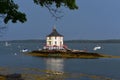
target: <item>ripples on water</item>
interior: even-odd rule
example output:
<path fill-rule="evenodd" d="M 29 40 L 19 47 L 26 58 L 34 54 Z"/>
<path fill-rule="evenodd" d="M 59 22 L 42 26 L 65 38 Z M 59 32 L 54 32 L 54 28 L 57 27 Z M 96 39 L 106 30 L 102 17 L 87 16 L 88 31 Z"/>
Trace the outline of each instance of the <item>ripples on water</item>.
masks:
<path fill-rule="evenodd" d="M 120 80 L 120 75 L 119 77 L 120 71 L 120 59 L 106 59 L 108 58 L 102 59 L 69 59 L 51 58 L 44 58 L 28 56 L 23 54 L 20 50 L 27 48 L 29 50 L 35 50 L 41 48 L 44 44 L 45 43 L 37 42 L 7 42 L 11 45 L 6 46 L 5 43 L 6 42 L 1 42 L 0 45 L 0 63 L 1 68 L 0 69 L 1 73 L 22 73 L 22 76 L 28 80 L 29 80 L 30 76 L 34 78 L 42 78 L 47 80 L 51 80 L 53 78 L 54 80 L 58 79 L 56 80 L 108 80 Z M 68 48 L 77 49 L 83 49 L 88 51 L 95 52 L 103 53 L 113 55 L 119 55 L 120 57 L 120 44 L 106 43 L 84 43 L 65 43 L 70 47 Z M 102 49 L 94 51 L 93 49 L 96 45 L 100 45 Z"/>

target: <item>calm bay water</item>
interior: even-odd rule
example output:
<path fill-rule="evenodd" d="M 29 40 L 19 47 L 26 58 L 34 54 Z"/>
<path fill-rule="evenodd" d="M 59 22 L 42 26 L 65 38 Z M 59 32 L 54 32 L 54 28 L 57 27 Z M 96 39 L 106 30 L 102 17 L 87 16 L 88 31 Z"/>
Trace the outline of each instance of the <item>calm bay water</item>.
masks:
<path fill-rule="evenodd" d="M 56 71 L 68 74 L 71 76 L 60 80 L 107 80 L 107 78 L 110 78 L 112 80 L 120 80 L 120 60 L 119 58 L 111 59 L 106 58 L 96 59 L 69 59 L 51 58 L 46 58 L 34 57 L 26 55 L 21 52 L 21 50 L 26 48 L 30 51 L 35 50 L 41 48 L 44 44 L 45 43 L 37 42 L 8 42 L 9 46 L 8 44 L 6 47 L 5 42 L 1 42 L 0 45 L 0 67 L 10 69 L 8 70 L 12 73 L 38 73 L 39 75 L 39 71 L 37 70 L 36 72 L 30 71 L 30 70 L 34 69 L 38 69 L 42 71 L 43 70 L 47 70 Z M 69 48 L 76 49 L 84 49 L 91 52 L 97 52 L 105 54 L 115 55 L 120 56 L 120 43 L 66 43 L 66 46 L 67 44 Z M 97 45 L 101 46 L 101 49 L 99 50 L 94 51 L 93 48 Z M 31 69 L 29 70 L 27 71 L 23 69 L 27 68 Z M 80 76 L 74 76 L 74 74 Z M 59 80 L 58 78 L 57 80 Z"/>

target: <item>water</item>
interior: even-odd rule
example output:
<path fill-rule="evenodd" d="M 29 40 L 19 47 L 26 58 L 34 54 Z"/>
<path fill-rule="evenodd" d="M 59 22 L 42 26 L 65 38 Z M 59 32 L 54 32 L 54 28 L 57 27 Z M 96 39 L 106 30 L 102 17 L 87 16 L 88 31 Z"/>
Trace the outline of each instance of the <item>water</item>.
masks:
<path fill-rule="evenodd" d="M 120 80 L 120 59 L 118 58 L 112 59 L 114 58 L 109 59 L 111 58 L 92 59 L 70 59 L 52 58 L 46 58 L 34 57 L 26 55 L 22 53 L 21 54 L 21 50 L 26 48 L 31 51 L 34 50 L 41 48 L 45 44 L 41 42 L 7 42 L 11 45 L 6 46 L 5 43 L 6 42 L 1 42 L 0 45 L 0 66 L 1 68 L 5 68 L 7 69 L 7 73 L 27 73 L 36 74 L 53 73 L 50 71 L 55 71 L 61 73 L 59 74 L 63 74 L 63 73 L 68 76 L 66 76 L 61 78 L 60 75 L 57 79 L 58 80 L 105 80 L 109 79 L 114 80 Z M 69 46 L 69 48 L 76 49 L 84 49 L 91 52 L 97 52 L 105 54 L 115 55 L 120 56 L 120 43 L 67 43 L 65 44 Z M 94 51 L 93 48 L 97 45 L 101 46 L 101 49 Z M 56 77 L 55 78 L 54 80 L 56 80 Z"/>

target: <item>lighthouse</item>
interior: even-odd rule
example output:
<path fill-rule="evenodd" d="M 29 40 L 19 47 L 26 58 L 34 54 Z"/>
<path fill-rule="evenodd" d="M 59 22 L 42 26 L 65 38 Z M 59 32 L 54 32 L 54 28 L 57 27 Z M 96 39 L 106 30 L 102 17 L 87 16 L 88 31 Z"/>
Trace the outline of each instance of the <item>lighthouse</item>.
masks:
<path fill-rule="evenodd" d="M 48 35 L 46 37 L 46 46 L 45 44 L 44 49 L 53 50 L 59 50 L 64 49 L 63 39 L 63 35 L 59 34 L 54 26 L 52 32 Z"/>

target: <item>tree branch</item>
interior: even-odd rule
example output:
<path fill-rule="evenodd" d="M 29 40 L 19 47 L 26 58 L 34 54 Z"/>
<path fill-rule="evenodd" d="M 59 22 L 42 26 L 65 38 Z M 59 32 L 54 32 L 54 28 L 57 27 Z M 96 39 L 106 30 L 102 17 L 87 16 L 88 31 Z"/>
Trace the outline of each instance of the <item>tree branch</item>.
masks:
<path fill-rule="evenodd" d="M 63 13 L 61 9 L 60 11 L 59 9 L 54 7 L 54 9 L 51 5 L 45 4 L 45 6 L 49 11 L 53 18 L 54 16 L 56 20 L 57 20 L 63 17 L 64 16 L 60 13 Z"/>
<path fill-rule="evenodd" d="M 5 23 L 3 22 L 5 17 L 7 17 L 3 14 L 0 14 L 0 38 L 4 32 L 5 31 L 7 27 Z"/>

